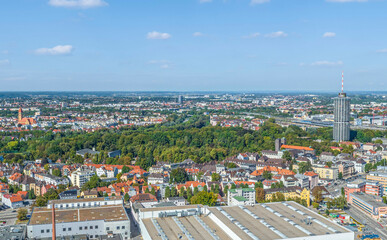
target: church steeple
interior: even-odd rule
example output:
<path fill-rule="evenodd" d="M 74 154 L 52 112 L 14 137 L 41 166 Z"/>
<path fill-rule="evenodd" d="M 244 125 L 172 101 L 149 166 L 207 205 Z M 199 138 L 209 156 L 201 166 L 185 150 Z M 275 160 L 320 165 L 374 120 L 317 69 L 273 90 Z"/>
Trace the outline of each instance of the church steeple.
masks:
<path fill-rule="evenodd" d="M 18 111 L 18 121 L 20 122 L 22 119 L 22 115 L 23 111 L 21 107 L 20 107 Z"/>

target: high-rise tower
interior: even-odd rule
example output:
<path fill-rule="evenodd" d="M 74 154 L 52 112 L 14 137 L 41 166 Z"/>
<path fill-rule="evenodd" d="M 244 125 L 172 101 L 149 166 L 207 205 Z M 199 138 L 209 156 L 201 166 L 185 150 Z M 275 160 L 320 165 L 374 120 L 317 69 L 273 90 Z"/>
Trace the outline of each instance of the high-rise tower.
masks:
<path fill-rule="evenodd" d="M 350 139 L 350 99 L 343 90 L 343 72 L 342 75 L 342 89 L 338 96 L 334 98 L 334 121 L 333 136 L 334 140 L 338 142 L 347 141 Z"/>

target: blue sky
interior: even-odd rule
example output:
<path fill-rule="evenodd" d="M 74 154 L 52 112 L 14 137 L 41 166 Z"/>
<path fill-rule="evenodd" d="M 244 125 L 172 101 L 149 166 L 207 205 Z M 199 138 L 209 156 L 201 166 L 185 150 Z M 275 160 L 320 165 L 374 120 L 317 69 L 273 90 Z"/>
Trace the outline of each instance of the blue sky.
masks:
<path fill-rule="evenodd" d="M 345 89 L 349 91 L 363 90 L 374 91 L 387 91 L 387 0 L 200 0 L 4 0 L 0 9 L 0 82 L 2 91 L 38 91 L 45 90 L 73 91 L 116 90 L 125 91 L 152 90 L 165 91 L 268 91 L 272 90 L 339 91 L 341 86 L 341 70 L 345 76 Z"/>

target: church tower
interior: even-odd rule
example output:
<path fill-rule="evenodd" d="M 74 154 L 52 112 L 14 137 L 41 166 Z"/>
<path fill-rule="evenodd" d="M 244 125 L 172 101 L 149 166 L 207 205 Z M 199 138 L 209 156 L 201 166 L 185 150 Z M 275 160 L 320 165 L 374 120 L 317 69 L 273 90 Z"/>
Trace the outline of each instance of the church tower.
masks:
<path fill-rule="evenodd" d="M 23 112 L 21 106 L 18 111 L 18 121 L 20 122 L 22 119 L 22 114 Z"/>

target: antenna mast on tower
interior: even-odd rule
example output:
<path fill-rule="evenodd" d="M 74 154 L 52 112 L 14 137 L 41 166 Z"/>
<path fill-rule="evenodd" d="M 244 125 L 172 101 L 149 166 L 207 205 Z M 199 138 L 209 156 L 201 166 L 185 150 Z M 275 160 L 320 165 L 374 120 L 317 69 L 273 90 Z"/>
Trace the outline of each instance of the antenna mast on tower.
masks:
<path fill-rule="evenodd" d="M 344 73 L 342 70 L 342 86 L 341 93 L 343 93 L 344 81 Z"/>

